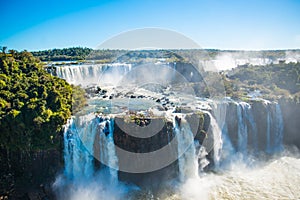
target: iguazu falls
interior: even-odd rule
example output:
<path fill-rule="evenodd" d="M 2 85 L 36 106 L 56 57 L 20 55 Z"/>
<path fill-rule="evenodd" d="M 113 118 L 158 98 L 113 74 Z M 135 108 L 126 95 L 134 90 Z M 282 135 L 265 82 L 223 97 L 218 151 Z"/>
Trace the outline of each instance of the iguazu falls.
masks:
<path fill-rule="evenodd" d="M 167 0 L 161 1 L 112 0 L 108 1 L 90 0 L 39 1 L 30 0 L 26 1 L 1 1 L 0 68 L 0 200 L 300 200 L 300 2 L 296 0 L 194 1 Z"/>
<path fill-rule="evenodd" d="M 118 199 L 259 199 L 263 196 L 270 199 L 290 199 L 299 197 L 297 186 L 299 182 L 299 158 L 291 156 L 296 149 L 290 148 L 287 144 L 299 145 L 299 141 L 287 141 L 294 134 L 284 127 L 293 127 L 287 116 L 293 106 L 285 102 L 266 100 L 250 94 L 247 102 L 226 97 L 213 99 L 209 98 L 197 97 L 188 83 L 184 86 L 177 73 L 196 83 L 201 77 L 191 79 L 191 73 L 194 69 L 192 65 L 186 64 L 175 64 L 157 63 L 153 65 L 131 65 L 118 63 L 112 64 L 65 66 L 56 67 L 56 75 L 68 81 L 83 85 L 90 83 L 95 84 L 86 88 L 90 97 L 88 106 L 70 119 L 64 128 L 64 170 L 54 183 L 54 188 L 58 188 L 60 199 L 99 199 L 103 198 Z M 116 80 L 115 76 L 120 78 L 120 85 L 110 85 L 111 79 Z M 158 71 L 166 75 L 162 78 L 154 75 Z M 142 72 L 147 69 L 147 73 Z"/>

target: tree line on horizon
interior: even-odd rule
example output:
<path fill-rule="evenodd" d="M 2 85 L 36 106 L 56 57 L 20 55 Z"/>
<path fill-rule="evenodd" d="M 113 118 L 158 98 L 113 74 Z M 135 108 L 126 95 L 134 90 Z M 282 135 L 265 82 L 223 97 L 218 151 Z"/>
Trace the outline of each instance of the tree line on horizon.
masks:
<path fill-rule="evenodd" d="M 83 47 L 72 47 L 70 48 L 57 49 L 53 49 L 38 51 L 32 51 L 31 53 L 38 58 L 43 61 L 73 61 L 96 60 L 103 60 L 104 62 L 121 61 L 133 61 L 130 59 L 134 58 L 133 62 L 140 59 L 151 58 L 167 58 L 171 61 L 182 61 L 186 58 L 193 57 L 196 53 L 198 57 L 199 57 L 205 60 L 208 59 L 215 59 L 219 55 L 227 53 L 237 58 L 242 56 L 263 58 L 275 59 L 276 58 L 284 58 L 287 51 L 291 53 L 300 53 L 300 49 L 284 50 L 264 50 L 260 51 L 238 50 L 230 50 L 208 49 L 170 49 L 132 50 L 110 49 L 95 49 Z"/>

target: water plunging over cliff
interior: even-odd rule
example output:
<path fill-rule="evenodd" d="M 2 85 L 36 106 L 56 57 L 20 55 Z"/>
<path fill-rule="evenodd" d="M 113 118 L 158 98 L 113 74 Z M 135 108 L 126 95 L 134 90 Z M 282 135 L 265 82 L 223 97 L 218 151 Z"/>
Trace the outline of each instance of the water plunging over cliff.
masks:
<path fill-rule="evenodd" d="M 97 114 L 93 113 L 75 117 L 68 122 L 64 134 L 64 157 L 65 163 L 64 178 L 70 186 L 83 182 L 83 186 L 76 187 L 81 194 L 82 187 L 87 191 L 83 197 L 90 199 L 108 198 L 113 199 L 184 199 L 221 198 L 235 199 L 245 191 L 245 196 L 257 198 L 259 193 L 263 194 L 267 197 L 288 197 L 288 190 L 269 193 L 260 190 L 256 185 L 268 184 L 273 185 L 270 169 L 278 169 L 278 174 L 287 172 L 287 166 L 291 166 L 291 171 L 297 171 L 292 162 L 298 163 L 297 159 L 281 159 L 257 171 L 253 175 L 247 167 L 253 167 L 257 161 L 269 159 L 275 154 L 283 151 L 283 133 L 286 121 L 283 120 L 284 110 L 279 103 L 258 99 L 247 102 L 234 101 L 228 98 L 224 100 L 211 100 L 198 98 L 190 100 L 185 93 L 178 97 L 180 84 L 173 91 L 172 85 L 163 85 L 159 87 L 153 87 L 146 85 L 133 91 L 122 83 L 120 88 L 110 91 L 108 86 L 105 100 L 102 94 L 93 96 L 88 103 L 93 104 L 88 111 L 107 114 Z M 101 78 L 101 90 L 106 90 L 105 83 L 116 83 L 128 72 L 134 72 L 124 80 L 132 81 L 138 76 L 143 84 L 145 72 L 132 70 L 130 65 L 125 64 L 85 65 L 57 67 L 57 75 L 71 83 L 80 84 L 84 86 L 91 84 L 98 84 Z M 122 170 L 128 159 L 120 153 L 120 149 L 137 155 L 131 162 L 137 161 L 133 166 L 150 166 L 145 159 L 140 159 L 139 155 L 160 151 L 165 145 L 169 149 L 177 160 L 169 165 L 155 171 L 135 173 L 128 171 Z M 172 80 L 177 78 L 177 73 L 186 70 L 186 66 L 179 63 L 171 65 L 172 70 L 168 69 L 166 64 L 161 66 Z M 123 181 L 133 184 L 137 184 L 140 188 L 137 193 L 147 194 L 134 196 L 129 195 L 132 191 L 128 185 L 121 189 L 117 187 L 108 194 L 107 190 L 115 185 L 123 184 Z M 158 133 L 148 138 L 140 138 L 155 122 L 162 122 Z M 191 113 L 200 114 L 198 120 L 204 122 L 198 131 L 190 117 Z M 182 75 L 191 82 L 201 80 L 192 72 L 188 70 Z M 290 177 L 287 181 L 283 178 L 278 181 L 288 188 L 295 183 Z M 163 187 L 162 179 L 165 175 L 171 184 L 171 191 Z M 125 191 L 126 195 L 112 198 L 113 194 L 118 190 Z M 157 187 L 160 193 L 167 193 L 164 197 L 155 194 Z M 152 159 L 151 163 L 160 163 L 160 159 Z M 98 191 L 94 196 L 89 195 L 92 190 Z M 118 107 L 115 112 L 110 112 L 113 106 Z M 268 174 L 269 178 L 262 178 L 262 174 Z M 105 176 L 98 176 L 101 172 L 105 172 Z M 119 125 L 132 126 L 128 129 Z M 106 117 L 112 113 L 116 117 Z M 135 130 L 134 135 L 127 130 Z M 210 173 L 215 170 L 218 175 Z M 294 172 L 295 178 L 300 177 Z M 298 198 L 296 190 L 292 189 Z M 145 101 L 152 102 L 146 105 Z M 247 176 L 247 180 L 242 179 Z M 90 181 L 91 185 L 86 183 Z"/>
<path fill-rule="evenodd" d="M 57 76 L 63 79 L 72 84 L 85 86 L 93 84 L 98 84 L 101 79 L 101 83 L 107 83 L 111 84 L 116 83 L 122 78 L 124 74 L 131 70 L 132 66 L 131 64 L 119 63 L 115 63 L 113 64 L 87 64 L 66 66 L 62 66 L 56 67 L 56 72 Z"/>
<path fill-rule="evenodd" d="M 93 158 L 94 160 L 94 154 L 99 154 L 100 161 L 101 161 L 109 166 L 109 173 L 112 181 L 116 181 L 118 178 L 117 174 L 118 166 L 118 159 L 116 155 L 114 143 L 113 138 L 113 133 L 114 121 L 113 119 L 98 117 L 92 118 L 89 116 L 84 116 L 77 119 L 71 119 L 67 125 L 64 134 L 64 144 L 65 174 L 68 178 L 72 179 L 91 178 L 95 172 Z M 100 152 L 94 152 L 96 148 Z M 77 120 L 76 125 L 74 120 Z M 97 138 L 98 141 L 94 140 Z M 99 145 L 96 144 L 97 141 Z"/>
<path fill-rule="evenodd" d="M 249 163 L 247 159 L 263 152 L 270 154 L 282 151 L 283 147 L 282 141 L 283 137 L 283 120 L 280 105 L 277 103 L 265 102 L 256 103 L 234 102 L 214 102 L 211 104 L 212 110 L 208 111 L 204 111 L 206 120 L 209 124 L 206 137 L 202 142 L 195 139 L 194 137 L 192 124 L 186 118 L 186 114 L 174 114 L 172 126 L 173 133 L 176 137 L 177 150 L 178 158 L 178 177 L 173 177 L 179 181 L 175 188 L 171 193 L 172 194 L 181 196 L 174 199 L 197 199 L 200 197 L 207 198 L 212 195 L 210 191 L 216 191 L 219 189 L 214 188 L 216 184 L 221 184 L 218 195 L 224 197 L 232 193 L 226 194 L 226 188 L 236 189 L 234 184 L 230 184 L 230 175 L 238 179 L 238 177 L 231 173 L 222 170 L 228 170 L 224 164 L 229 164 L 225 161 L 230 160 L 231 170 L 234 169 L 237 173 L 241 170 L 246 170 L 246 173 L 253 173 L 243 167 Z M 114 140 L 115 129 L 118 125 L 114 123 L 114 118 L 92 114 L 84 116 L 78 116 L 70 121 L 66 126 L 64 137 L 65 177 L 74 184 L 83 180 L 87 180 L 94 176 L 102 169 L 108 172 L 105 178 L 94 180 L 93 187 L 99 183 L 108 185 L 124 184 L 118 180 L 118 155 L 116 152 Z M 102 195 L 109 196 L 113 195 L 114 191 L 120 190 L 124 196 L 115 198 L 144 199 L 133 194 L 146 193 L 147 199 L 149 195 L 154 199 L 154 191 L 141 189 L 140 191 L 135 189 L 131 196 L 126 192 L 131 190 L 129 186 L 124 186 L 115 188 L 112 193 L 106 193 L 102 194 L 103 186 L 95 186 L 100 188 L 94 196 L 96 198 Z M 226 175 L 216 176 L 204 173 L 203 170 L 210 163 L 214 166 L 214 170 L 221 170 Z M 94 163 L 93 153 L 99 155 L 99 160 L 106 165 L 99 168 Z M 165 139 L 169 142 L 176 138 L 167 133 Z M 238 160 L 246 164 L 241 166 L 235 163 Z M 90 198 L 86 193 L 83 197 Z M 261 174 L 260 170 L 254 173 Z M 270 180 L 266 179 L 267 185 Z M 248 197 L 253 194 L 247 193 Z M 133 144 L 126 144 L 129 147 Z M 260 119 L 265 115 L 265 119 Z M 269 194 L 266 196 L 271 196 L 274 194 Z M 279 194 L 274 193 L 275 196 Z"/>
<path fill-rule="evenodd" d="M 174 118 L 174 130 L 177 136 L 178 148 L 178 157 L 179 177 L 180 181 L 184 181 L 188 178 L 193 178 L 198 176 L 198 163 L 196 154 L 196 150 L 195 146 L 194 137 L 189 125 L 185 119 L 183 117 L 180 121 L 180 126 L 178 123 L 177 118 Z"/>

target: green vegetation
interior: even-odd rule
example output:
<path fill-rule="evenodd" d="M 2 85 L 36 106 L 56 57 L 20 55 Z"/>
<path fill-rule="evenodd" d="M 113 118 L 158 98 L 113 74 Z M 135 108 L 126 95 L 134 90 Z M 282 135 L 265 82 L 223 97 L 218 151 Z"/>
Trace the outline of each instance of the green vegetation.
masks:
<path fill-rule="evenodd" d="M 79 60 L 83 60 L 91 53 L 92 49 L 89 48 L 73 47 L 72 48 L 56 49 L 49 50 L 39 51 L 32 52 L 33 56 L 37 57 L 38 58 L 43 61 L 60 61 Z"/>
<path fill-rule="evenodd" d="M 10 50 L 10 55 L 3 52 L 0 56 L 0 144 L 0 148 L 11 150 L 17 150 L 28 151 L 36 149 L 45 149 L 57 147 L 59 144 L 59 134 L 62 130 L 62 126 L 72 114 L 72 104 L 73 102 L 77 109 L 85 105 L 84 93 L 82 89 L 69 85 L 66 81 L 51 75 L 45 71 L 42 63 L 30 53 L 26 51 L 18 52 Z M 74 91 L 74 99 L 71 98 Z"/>
<path fill-rule="evenodd" d="M 224 81 L 225 87 L 229 96 L 244 97 L 250 92 L 255 90 L 259 90 L 262 94 L 264 98 L 270 99 L 287 98 L 293 97 L 298 98 L 300 95 L 300 63 L 287 63 L 282 62 L 278 64 L 272 64 L 264 66 L 260 66 L 244 65 L 234 69 L 227 74 L 227 79 L 224 75 Z"/>

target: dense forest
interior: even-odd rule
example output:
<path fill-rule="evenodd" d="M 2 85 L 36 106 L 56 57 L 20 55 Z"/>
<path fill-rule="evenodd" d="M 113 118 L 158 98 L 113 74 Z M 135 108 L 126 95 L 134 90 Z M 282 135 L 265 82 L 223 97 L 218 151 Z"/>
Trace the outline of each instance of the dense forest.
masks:
<path fill-rule="evenodd" d="M 69 85 L 66 81 L 51 75 L 44 70 L 44 66 L 42 62 L 27 51 L 18 52 L 11 49 L 8 55 L 4 52 L 0 54 L 0 144 L 1 149 L 29 151 L 36 149 L 43 149 L 52 148 L 58 145 L 59 138 L 58 137 L 62 129 L 62 125 L 66 123 L 68 118 L 70 118 L 72 113 L 72 103 L 76 103 L 78 107 L 85 104 L 84 93 L 80 88 Z"/>
<path fill-rule="evenodd" d="M 56 49 L 40 51 L 35 51 L 31 52 L 33 55 L 43 61 L 60 61 L 79 60 L 83 60 L 91 53 L 92 49 L 89 48 L 73 47 L 72 48 Z"/>
<path fill-rule="evenodd" d="M 281 62 L 277 64 L 269 64 L 264 66 L 254 65 L 246 65 L 240 66 L 230 71 L 226 72 L 226 76 L 224 76 L 224 83 L 227 90 L 227 95 L 232 96 L 246 100 L 248 92 L 259 91 L 262 98 L 270 99 L 289 98 L 293 98 L 298 102 L 300 98 L 300 63 L 287 63 Z"/>
<path fill-rule="evenodd" d="M 71 47 L 73 48 L 56 49 L 39 51 L 35 51 L 31 52 L 33 55 L 43 61 L 72 61 L 95 60 L 106 62 L 120 61 L 123 62 L 138 62 L 142 59 L 163 58 L 167 59 L 171 62 L 172 61 L 184 61 L 184 59 L 182 58 L 189 59 L 196 56 L 201 59 L 205 60 L 210 59 L 214 59 L 218 56 L 226 54 L 230 54 L 234 58 L 267 58 L 271 59 L 282 58 L 284 59 L 286 57 L 286 53 L 291 54 L 299 54 L 300 50 L 275 50 L 253 51 L 229 50 L 207 49 L 182 49 L 172 50 L 174 49 L 167 50 L 163 49 L 153 50 L 122 50 L 96 49 L 77 47 Z"/>

